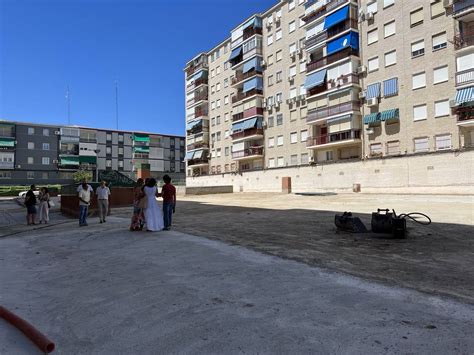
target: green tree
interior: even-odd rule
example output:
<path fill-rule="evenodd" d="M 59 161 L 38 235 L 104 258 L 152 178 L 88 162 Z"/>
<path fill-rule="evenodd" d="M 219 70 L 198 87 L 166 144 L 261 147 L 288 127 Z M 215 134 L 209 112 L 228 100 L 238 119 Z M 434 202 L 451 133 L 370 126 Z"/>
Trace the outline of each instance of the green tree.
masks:
<path fill-rule="evenodd" d="M 91 181 L 92 179 L 92 173 L 91 171 L 81 170 L 83 169 L 79 170 L 73 174 L 73 178 L 75 183 L 80 183 L 83 179 L 87 179 L 87 181 Z"/>

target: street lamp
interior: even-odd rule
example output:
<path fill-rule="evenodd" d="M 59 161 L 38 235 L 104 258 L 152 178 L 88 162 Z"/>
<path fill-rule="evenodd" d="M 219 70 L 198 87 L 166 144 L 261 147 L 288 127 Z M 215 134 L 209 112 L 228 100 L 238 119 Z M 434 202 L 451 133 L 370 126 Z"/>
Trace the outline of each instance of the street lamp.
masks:
<path fill-rule="evenodd" d="M 99 182 L 98 175 L 98 153 L 100 153 L 100 150 L 99 149 L 95 149 L 94 151 L 96 155 L 96 182 Z"/>

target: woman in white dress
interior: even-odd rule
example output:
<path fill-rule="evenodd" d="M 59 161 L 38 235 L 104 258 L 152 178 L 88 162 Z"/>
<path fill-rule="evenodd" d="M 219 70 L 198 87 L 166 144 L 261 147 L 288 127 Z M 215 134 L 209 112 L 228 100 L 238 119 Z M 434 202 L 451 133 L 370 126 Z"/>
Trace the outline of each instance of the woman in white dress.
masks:
<path fill-rule="evenodd" d="M 164 229 L 164 223 L 162 210 L 155 197 L 160 197 L 156 186 L 157 182 L 154 178 L 150 178 L 144 188 L 144 192 L 147 200 L 147 203 L 145 211 L 145 219 L 146 227 L 148 231 L 160 231 Z"/>

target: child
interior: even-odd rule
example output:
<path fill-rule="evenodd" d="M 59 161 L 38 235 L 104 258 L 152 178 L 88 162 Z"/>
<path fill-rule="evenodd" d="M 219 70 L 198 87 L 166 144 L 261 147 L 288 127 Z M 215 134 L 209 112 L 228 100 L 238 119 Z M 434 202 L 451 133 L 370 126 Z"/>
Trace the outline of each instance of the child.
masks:
<path fill-rule="evenodd" d="M 163 176 L 164 185 L 162 188 L 161 195 L 163 199 L 163 210 L 164 226 L 164 230 L 170 230 L 172 222 L 172 215 L 175 211 L 176 201 L 176 189 L 171 183 L 171 179 L 169 175 Z"/>

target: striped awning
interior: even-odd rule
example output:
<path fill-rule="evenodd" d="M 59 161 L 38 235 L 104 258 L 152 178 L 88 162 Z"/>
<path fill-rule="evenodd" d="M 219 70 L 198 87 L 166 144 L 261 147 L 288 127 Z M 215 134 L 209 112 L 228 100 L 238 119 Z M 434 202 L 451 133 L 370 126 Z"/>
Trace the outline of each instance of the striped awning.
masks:
<path fill-rule="evenodd" d="M 372 113 L 364 117 L 364 124 L 368 125 L 369 124 L 374 123 L 378 121 L 380 121 L 380 113 L 378 112 L 374 113 Z"/>
<path fill-rule="evenodd" d="M 380 95 L 381 83 L 375 83 L 368 86 L 367 89 L 366 99 L 376 98 L 380 97 Z"/>
<path fill-rule="evenodd" d="M 309 90 L 317 86 L 323 85 L 326 77 L 327 69 L 323 69 L 323 70 L 311 74 L 306 77 L 305 84 L 305 90 Z"/>
<path fill-rule="evenodd" d="M 472 87 L 464 88 L 457 91 L 457 93 L 455 99 L 456 105 L 460 105 L 465 103 L 474 101 L 474 86 Z"/>
<path fill-rule="evenodd" d="M 386 121 L 399 120 L 399 110 L 398 108 L 396 109 L 392 109 L 384 111 L 380 113 L 380 121 Z"/>
<path fill-rule="evenodd" d="M 328 125 L 335 123 L 344 121 L 352 119 L 352 115 L 346 115 L 342 116 L 326 120 Z"/>
<path fill-rule="evenodd" d="M 384 86 L 384 97 L 388 97 L 397 95 L 398 93 L 398 78 L 391 78 L 393 79 L 386 80 L 383 82 Z"/>
<path fill-rule="evenodd" d="M 187 152 L 185 158 L 185 160 L 191 160 L 193 157 L 195 153 L 196 152 Z"/>

